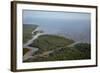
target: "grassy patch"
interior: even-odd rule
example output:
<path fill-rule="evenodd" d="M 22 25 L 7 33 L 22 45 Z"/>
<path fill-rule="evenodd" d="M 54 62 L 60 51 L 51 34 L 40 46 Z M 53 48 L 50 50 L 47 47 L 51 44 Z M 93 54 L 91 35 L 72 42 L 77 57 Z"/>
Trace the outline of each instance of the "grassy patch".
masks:
<path fill-rule="evenodd" d="M 41 56 L 37 56 L 37 57 L 33 59 L 29 59 L 24 62 L 33 62 L 48 61 L 52 61 L 67 60 L 75 60 L 90 59 L 91 57 L 91 47 L 90 47 L 91 45 L 87 43 L 79 43 L 71 47 L 66 47 L 69 45 L 73 43 L 74 43 L 74 41 L 70 39 L 65 38 L 65 37 L 55 35 L 51 35 L 45 34 L 47 35 L 42 35 L 40 36 L 36 39 L 35 39 L 33 43 L 28 46 L 35 47 L 39 48 L 39 51 L 35 54 L 32 56 L 36 55 L 40 55 L 38 54 L 43 55 L 41 54 L 49 51 L 54 50 L 56 50 L 55 51 L 51 53 L 46 55 Z M 55 49 L 58 49 L 61 48 L 63 49 L 57 50 Z"/>
<path fill-rule="evenodd" d="M 84 43 L 80 43 L 78 44 L 74 45 L 76 46 L 70 47 L 66 47 L 52 53 L 44 57 L 45 56 L 41 57 L 38 57 L 34 59 L 30 59 L 25 62 L 34 62 L 47 61 L 54 61 L 67 60 L 79 60 L 86 59 L 90 59 L 91 57 L 90 44 Z"/>
<path fill-rule="evenodd" d="M 34 59 L 29 59 L 25 62 L 34 62 L 47 61 L 55 61 L 68 60 L 79 60 L 86 59 L 90 59 L 90 55 L 91 57 L 90 53 L 84 52 L 79 51 L 79 50 L 68 48 L 70 47 L 65 47 L 67 48 L 63 48 L 62 50 L 55 52 L 54 51 L 51 55 L 50 53 L 47 57 L 38 57 Z"/>
<path fill-rule="evenodd" d="M 32 38 L 32 31 L 36 29 L 37 27 L 37 25 L 31 24 L 33 25 L 27 24 L 23 24 L 23 43 L 25 43 L 30 39 Z"/>
<path fill-rule="evenodd" d="M 30 45 L 30 46 L 39 48 L 39 50 L 43 52 L 44 51 L 52 50 L 60 47 L 65 47 L 70 44 L 74 42 L 73 40 L 68 39 L 64 37 L 53 35 L 42 35 L 37 38 L 39 39 L 33 40 L 35 41 L 31 44 Z"/>

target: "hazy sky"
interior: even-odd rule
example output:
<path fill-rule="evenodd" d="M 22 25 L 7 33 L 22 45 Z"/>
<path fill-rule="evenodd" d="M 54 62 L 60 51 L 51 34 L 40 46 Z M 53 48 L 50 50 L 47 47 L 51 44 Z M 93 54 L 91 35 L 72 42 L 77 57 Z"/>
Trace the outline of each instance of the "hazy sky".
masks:
<path fill-rule="evenodd" d="M 23 23 L 26 24 L 33 24 L 40 21 L 41 22 L 42 21 L 46 21 L 44 20 L 49 19 L 52 20 L 50 19 L 55 20 L 89 20 L 90 18 L 90 14 L 88 13 L 82 13 L 68 12 L 57 12 L 43 11 L 37 11 L 27 10 L 23 10 Z"/>

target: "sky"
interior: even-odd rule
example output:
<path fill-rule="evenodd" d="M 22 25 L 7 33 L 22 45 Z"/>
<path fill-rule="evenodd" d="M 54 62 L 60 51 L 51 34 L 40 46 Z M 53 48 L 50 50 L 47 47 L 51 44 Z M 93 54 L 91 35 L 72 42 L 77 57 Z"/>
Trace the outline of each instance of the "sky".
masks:
<path fill-rule="evenodd" d="M 88 13 L 80 13 L 76 12 L 78 13 L 74 12 L 55 12 L 51 11 L 53 12 L 49 11 L 42 11 L 28 10 L 23 10 L 23 23 L 26 24 L 32 24 L 36 22 L 43 21 L 45 21 L 47 19 L 51 19 L 56 20 L 54 19 L 59 20 L 89 20 L 90 18 L 90 14 Z"/>

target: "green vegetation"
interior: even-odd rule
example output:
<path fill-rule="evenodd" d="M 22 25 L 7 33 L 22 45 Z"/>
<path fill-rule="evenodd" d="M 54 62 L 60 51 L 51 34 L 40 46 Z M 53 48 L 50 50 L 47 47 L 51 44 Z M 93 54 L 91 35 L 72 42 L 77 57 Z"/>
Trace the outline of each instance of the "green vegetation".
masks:
<path fill-rule="evenodd" d="M 74 41 L 61 36 L 51 35 L 42 35 L 37 38 L 39 39 L 33 40 L 35 41 L 31 44 L 30 45 L 30 46 L 39 48 L 40 50 L 38 51 L 43 51 L 41 52 L 46 51 L 56 49 L 60 47 L 66 47 L 68 45 L 73 43 Z"/>
<path fill-rule="evenodd" d="M 77 44 L 73 47 L 77 50 L 78 50 L 82 53 L 84 53 L 84 58 L 90 59 L 91 57 L 91 45 L 87 43 L 81 43 Z"/>
<path fill-rule="evenodd" d="M 37 57 L 33 58 L 32 58 L 25 61 L 23 62 L 35 62 L 46 61 L 50 61 L 65 60 L 77 60 L 86 59 L 90 59 L 91 57 L 91 44 L 85 43 L 79 43 L 74 45 L 70 47 L 67 46 L 69 45 L 75 42 L 75 41 L 72 40 L 64 37 L 62 36 L 53 35 L 45 34 L 46 35 L 41 35 L 36 39 L 35 39 L 33 43 L 27 46 L 29 46 L 39 48 L 39 51 L 38 51 L 32 55 Z M 32 38 L 32 31 L 36 29 L 37 27 L 37 25 L 25 25 L 27 24 L 23 25 L 23 43 L 25 43 L 30 39 Z M 25 55 L 25 53 L 26 53 L 30 50 L 27 48 L 23 48 L 23 55 Z M 35 30 L 34 35 L 37 35 L 39 33 L 43 33 L 43 31 L 36 31 Z M 54 52 L 51 53 L 47 53 L 51 51 L 52 51 Z"/>
<path fill-rule="evenodd" d="M 23 56 L 30 50 L 27 48 L 23 48 Z"/>
<path fill-rule="evenodd" d="M 84 43 L 80 43 L 78 44 L 74 45 L 76 46 L 70 47 L 66 47 L 52 53 L 48 55 L 42 57 L 38 57 L 34 59 L 29 59 L 26 61 L 24 62 L 33 62 L 46 61 L 51 61 L 64 60 L 76 60 L 89 59 L 91 58 L 90 49 L 89 51 L 90 47 L 90 44 Z M 82 50 L 79 49 L 84 49 L 84 51 Z"/>
<path fill-rule="evenodd" d="M 36 29 L 37 27 L 37 25 L 32 25 L 34 24 L 30 25 L 32 24 L 23 24 L 23 43 L 25 43 L 30 39 L 32 38 L 32 31 Z"/>
<path fill-rule="evenodd" d="M 82 52 L 90 51 L 90 47 L 91 49 L 90 44 L 84 43 L 80 43 L 73 46 L 78 50 Z"/>
<path fill-rule="evenodd" d="M 50 61 L 48 60 L 55 60 L 53 59 L 60 60 L 77 60 L 86 59 L 90 59 L 91 58 L 91 54 L 90 51 L 91 53 L 90 48 L 90 44 L 84 43 L 78 43 L 80 44 L 76 44 L 76 45 L 72 47 L 68 47 L 64 48 L 59 51 L 55 52 L 50 55 L 49 56 L 46 60 Z"/>

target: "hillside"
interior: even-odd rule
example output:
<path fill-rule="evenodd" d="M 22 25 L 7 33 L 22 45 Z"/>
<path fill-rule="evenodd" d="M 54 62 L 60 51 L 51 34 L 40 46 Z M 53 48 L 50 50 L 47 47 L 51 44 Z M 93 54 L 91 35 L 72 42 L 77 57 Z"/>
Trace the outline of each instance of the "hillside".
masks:
<path fill-rule="evenodd" d="M 90 50 L 91 46 L 90 48 L 91 45 L 87 43 L 76 43 L 74 40 L 66 38 L 66 37 L 56 35 L 48 34 L 41 34 L 43 35 L 39 35 L 36 39 L 33 39 L 35 40 L 30 43 L 32 44 L 26 45 L 34 48 L 38 48 L 39 50 L 34 53 L 32 53 L 31 57 L 32 55 L 32 57 L 22 62 L 33 62 L 48 61 L 52 61 L 67 60 L 75 60 L 90 59 L 91 57 L 91 48 Z M 25 25 L 27 26 L 24 26 L 26 32 L 24 34 L 25 40 L 23 41 L 26 41 L 30 39 L 28 38 L 32 38 L 32 33 L 29 33 L 35 30 L 37 26 L 31 26 Z M 29 51 L 27 47 L 24 51 L 23 49 L 24 53 L 23 54 L 27 53 L 27 51 Z M 40 33 L 39 32 L 38 30 L 36 33 L 35 31 L 35 36 Z M 73 44 L 75 45 L 72 45 Z"/>
<path fill-rule="evenodd" d="M 25 43 L 30 39 L 32 38 L 32 31 L 35 30 L 38 26 L 34 24 L 23 24 L 23 43 Z"/>
<path fill-rule="evenodd" d="M 61 36 L 51 35 L 47 35 L 49 34 L 46 35 L 42 35 L 37 38 L 39 39 L 35 39 L 33 43 L 31 44 L 30 45 L 30 46 L 39 48 L 41 52 L 42 51 L 46 51 L 55 49 L 61 47 L 66 47 L 68 45 L 73 43 L 74 41 Z"/>

